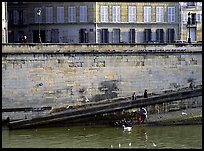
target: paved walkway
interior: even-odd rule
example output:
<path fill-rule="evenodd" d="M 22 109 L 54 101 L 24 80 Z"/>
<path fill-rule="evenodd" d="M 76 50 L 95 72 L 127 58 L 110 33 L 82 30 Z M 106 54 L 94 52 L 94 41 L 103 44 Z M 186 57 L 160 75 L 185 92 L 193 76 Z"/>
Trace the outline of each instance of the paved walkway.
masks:
<path fill-rule="evenodd" d="M 167 121 L 173 121 L 179 118 L 187 118 L 191 117 L 200 116 L 202 117 L 202 107 L 197 107 L 199 108 L 193 108 L 182 110 L 169 112 L 165 113 L 161 113 L 148 115 L 146 123 L 148 124 L 150 123 L 154 123 L 154 122 L 158 124 L 159 124 L 160 121 L 161 123 Z"/>

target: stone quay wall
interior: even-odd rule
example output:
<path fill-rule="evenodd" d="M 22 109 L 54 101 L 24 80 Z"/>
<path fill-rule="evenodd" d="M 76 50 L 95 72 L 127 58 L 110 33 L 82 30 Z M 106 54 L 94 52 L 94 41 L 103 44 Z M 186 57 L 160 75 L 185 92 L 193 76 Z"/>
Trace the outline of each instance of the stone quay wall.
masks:
<path fill-rule="evenodd" d="M 123 44 L 116 45 L 112 44 L 67 44 L 2 44 L 2 108 L 19 107 L 35 107 L 50 106 L 67 103 L 74 104 L 79 104 L 83 102 L 86 96 L 91 101 L 97 101 L 104 99 L 131 95 L 134 91 L 138 95 L 143 95 L 144 89 L 148 89 L 148 93 L 164 91 L 170 89 L 177 89 L 188 86 L 191 81 L 197 84 L 202 84 L 202 45 L 145 45 Z"/>

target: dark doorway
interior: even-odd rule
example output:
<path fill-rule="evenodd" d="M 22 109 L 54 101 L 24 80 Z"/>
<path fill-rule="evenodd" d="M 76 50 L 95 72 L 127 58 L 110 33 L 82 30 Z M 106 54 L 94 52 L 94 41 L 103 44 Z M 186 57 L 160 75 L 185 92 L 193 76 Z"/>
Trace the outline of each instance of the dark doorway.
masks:
<path fill-rule="evenodd" d="M 39 43 L 39 31 L 37 30 L 33 30 L 33 43 Z M 42 43 L 45 43 L 45 30 L 40 30 L 40 34 Z"/>
<path fill-rule="evenodd" d="M 147 43 L 151 41 L 151 29 L 145 29 L 144 32 L 144 42 Z"/>
<path fill-rule="evenodd" d="M 174 40 L 175 33 L 174 29 L 168 29 L 167 32 L 167 43 L 174 43 L 175 39 Z"/>
<path fill-rule="evenodd" d="M 109 37 L 108 30 L 109 29 L 101 29 L 101 43 L 108 43 L 109 42 L 108 35 Z"/>
<path fill-rule="evenodd" d="M 80 29 L 79 34 L 79 43 L 88 43 L 88 33 L 87 29 Z"/>
<path fill-rule="evenodd" d="M 129 43 L 135 43 L 135 29 L 130 29 L 129 36 Z"/>
<path fill-rule="evenodd" d="M 157 29 L 156 32 L 156 41 L 160 43 L 164 43 L 164 33 L 163 29 Z"/>

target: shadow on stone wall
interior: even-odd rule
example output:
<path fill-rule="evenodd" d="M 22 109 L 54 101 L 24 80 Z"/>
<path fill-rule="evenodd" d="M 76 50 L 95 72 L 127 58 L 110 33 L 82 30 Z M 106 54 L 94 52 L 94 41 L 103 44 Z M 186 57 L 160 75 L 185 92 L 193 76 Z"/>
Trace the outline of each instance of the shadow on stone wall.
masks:
<path fill-rule="evenodd" d="M 111 80 L 109 81 L 103 81 L 99 84 L 102 85 L 98 88 L 100 92 L 101 90 L 101 92 L 105 94 L 99 94 L 92 97 L 91 100 L 96 101 L 104 100 L 105 99 L 110 99 L 115 98 L 119 95 L 115 92 L 113 91 L 118 91 L 119 89 L 117 85 L 118 81 L 116 80 Z"/>

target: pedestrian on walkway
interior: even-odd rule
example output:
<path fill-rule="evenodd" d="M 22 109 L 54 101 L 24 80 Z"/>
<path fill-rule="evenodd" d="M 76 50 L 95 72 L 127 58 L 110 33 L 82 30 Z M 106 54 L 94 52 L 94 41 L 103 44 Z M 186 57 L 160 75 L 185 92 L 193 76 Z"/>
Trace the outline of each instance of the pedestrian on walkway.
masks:
<path fill-rule="evenodd" d="M 132 95 L 132 100 L 136 100 L 136 94 L 135 91 Z"/>
<path fill-rule="evenodd" d="M 144 98 L 148 98 L 147 91 L 145 88 L 144 94 Z"/>

